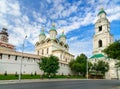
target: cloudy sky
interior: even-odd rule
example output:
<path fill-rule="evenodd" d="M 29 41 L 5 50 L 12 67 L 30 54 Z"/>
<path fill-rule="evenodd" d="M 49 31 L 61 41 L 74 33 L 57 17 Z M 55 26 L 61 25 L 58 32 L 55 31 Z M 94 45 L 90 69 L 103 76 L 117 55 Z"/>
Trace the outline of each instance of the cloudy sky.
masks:
<path fill-rule="evenodd" d="M 34 45 L 38 40 L 38 36 L 41 30 L 41 27 L 44 26 L 46 35 L 48 36 L 51 26 L 52 22 L 54 22 L 56 26 L 57 32 L 58 30 L 58 38 L 62 31 L 63 28 L 67 37 L 67 44 L 68 42 L 70 48 L 69 51 L 76 56 L 82 53 L 86 54 L 89 58 L 92 54 L 92 50 L 93 46 L 92 42 L 94 33 L 94 24 L 97 19 L 97 15 L 99 11 L 100 7 L 104 7 L 105 10 L 107 14 L 107 18 L 109 19 L 110 23 L 111 32 L 114 36 L 114 39 L 120 39 L 120 0 L 0 0 L 0 32 L 2 29 L 2 27 L 6 27 L 8 29 L 9 35 L 9 43 L 10 43 L 16 46 L 16 51 L 21 51 L 22 47 L 23 40 L 26 34 L 28 36 L 25 42 L 25 45 L 24 52 L 33 53 L 34 53 Z"/>

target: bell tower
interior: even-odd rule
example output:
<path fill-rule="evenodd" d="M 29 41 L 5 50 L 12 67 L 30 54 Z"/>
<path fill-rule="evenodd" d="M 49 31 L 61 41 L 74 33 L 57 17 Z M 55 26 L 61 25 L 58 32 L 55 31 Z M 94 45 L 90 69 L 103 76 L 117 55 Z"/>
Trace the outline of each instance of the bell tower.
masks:
<path fill-rule="evenodd" d="M 110 33 L 110 23 L 107 18 L 106 15 L 107 15 L 103 8 L 101 8 L 97 16 L 98 18 L 98 19 L 95 24 L 95 32 L 93 40 L 93 54 L 97 54 L 102 53 L 102 49 L 103 50 L 113 42 L 113 37 Z"/>
<path fill-rule="evenodd" d="M 8 43 L 8 36 L 7 29 L 6 28 L 2 28 L 2 31 L 0 33 L 0 41 L 3 42 Z"/>

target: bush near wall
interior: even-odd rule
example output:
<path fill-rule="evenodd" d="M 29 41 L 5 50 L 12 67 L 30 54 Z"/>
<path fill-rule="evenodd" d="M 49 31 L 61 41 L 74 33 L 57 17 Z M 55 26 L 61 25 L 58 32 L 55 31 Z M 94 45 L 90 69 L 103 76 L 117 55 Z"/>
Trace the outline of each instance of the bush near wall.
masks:
<path fill-rule="evenodd" d="M 24 79 L 49 79 L 47 78 L 52 79 L 61 79 L 59 78 L 64 79 L 70 79 L 68 78 L 72 79 L 70 78 L 80 79 L 84 79 L 85 77 L 80 76 L 76 76 L 72 75 L 72 76 L 65 75 L 61 75 L 49 76 L 45 75 L 43 76 L 39 75 L 35 75 L 31 74 L 33 75 L 29 74 L 23 75 L 23 73 L 21 78 Z M 7 74 L 7 75 L 6 77 L 3 73 L 3 75 L 0 75 L 0 80 L 18 80 L 19 79 L 19 75 L 11 74 Z"/>
<path fill-rule="evenodd" d="M 18 73 L 17 75 L 15 74 L 8 74 L 6 75 L 0 75 L 0 80 L 17 80 L 19 77 Z M 34 75 L 30 76 L 32 75 L 30 74 L 23 75 L 23 73 L 21 78 L 24 79 L 40 79 L 40 75 Z"/>

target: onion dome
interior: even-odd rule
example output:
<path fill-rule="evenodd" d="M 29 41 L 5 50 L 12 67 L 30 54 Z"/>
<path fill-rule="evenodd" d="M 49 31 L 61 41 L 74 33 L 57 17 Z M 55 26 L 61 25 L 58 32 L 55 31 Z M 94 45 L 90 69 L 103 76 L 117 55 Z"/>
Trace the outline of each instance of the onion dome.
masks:
<path fill-rule="evenodd" d="M 106 13 L 103 8 L 101 8 L 99 13 L 97 14 L 99 15 L 103 13 L 106 15 Z"/>

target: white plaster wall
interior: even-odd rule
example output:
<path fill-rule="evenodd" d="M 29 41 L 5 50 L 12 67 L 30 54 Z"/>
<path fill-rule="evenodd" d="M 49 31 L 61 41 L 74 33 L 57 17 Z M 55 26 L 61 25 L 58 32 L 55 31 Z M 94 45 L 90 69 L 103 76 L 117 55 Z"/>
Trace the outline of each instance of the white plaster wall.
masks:
<path fill-rule="evenodd" d="M 18 57 L 16 61 L 15 58 L 15 56 L 10 56 L 10 59 L 8 59 L 8 55 L 2 55 L 2 59 L 0 59 L 0 74 L 4 74 L 6 70 L 8 74 L 15 74 L 17 71 L 18 75 L 20 71 L 21 57 Z M 37 59 L 36 58 L 34 62 L 34 59 L 29 59 L 28 61 L 28 58 L 24 58 L 22 62 L 22 74 L 28 74 L 35 73 L 36 70 L 37 74 L 41 74 L 42 72 L 39 68 L 38 64 L 36 63 L 40 61 Z"/>
<path fill-rule="evenodd" d="M 73 73 L 71 71 L 68 64 L 66 64 L 60 63 L 59 65 L 60 67 L 57 74 L 62 75 L 63 74 L 64 75 L 68 75 Z"/>
<path fill-rule="evenodd" d="M 15 74 L 17 72 L 19 75 L 20 69 L 21 57 L 17 57 L 17 60 L 15 60 L 15 56 L 10 56 L 10 59 L 8 59 L 8 55 L 2 55 L 2 59 L 0 59 L 0 74 L 4 74 L 7 70 L 7 74 Z M 39 68 L 39 65 L 37 63 L 40 61 L 37 59 L 34 60 L 33 58 L 28 59 L 27 57 L 25 58 L 23 58 L 22 65 L 22 74 L 29 74 L 33 73 L 33 75 L 36 71 L 37 74 L 43 74 L 43 70 L 42 72 Z M 57 74 L 62 74 L 63 73 L 65 75 L 71 74 L 71 72 L 68 66 L 69 65 L 63 64 L 61 66 L 61 62 L 60 64 L 60 69 L 59 69 Z"/>

